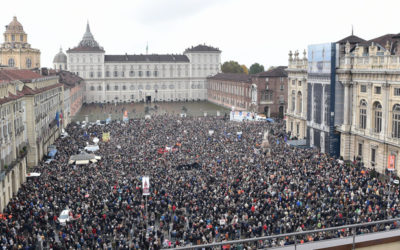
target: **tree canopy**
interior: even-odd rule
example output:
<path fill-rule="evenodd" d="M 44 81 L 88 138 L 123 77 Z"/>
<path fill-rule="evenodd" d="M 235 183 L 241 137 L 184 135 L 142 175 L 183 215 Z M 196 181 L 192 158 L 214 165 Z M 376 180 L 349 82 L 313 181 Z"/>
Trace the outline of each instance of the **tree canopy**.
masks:
<path fill-rule="evenodd" d="M 228 61 L 224 62 L 221 68 L 222 72 L 225 73 L 244 73 L 244 71 L 240 64 L 238 62 L 234 61 Z"/>
<path fill-rule="evenodd" d="M 264 71 L 264 66 L 259 64 L 260 63 L 255 63 L 251 65 L 249 69 L 249 73 L 252 74 L 256 74 Z"/>
<path fill-rule="evenodd" d="M 246 65 L 242 64 L 244 65 L 241 65 L 242 69 L 243 69 L 243 73 L 248 74 L 249 74 L 249 71 Z"/>

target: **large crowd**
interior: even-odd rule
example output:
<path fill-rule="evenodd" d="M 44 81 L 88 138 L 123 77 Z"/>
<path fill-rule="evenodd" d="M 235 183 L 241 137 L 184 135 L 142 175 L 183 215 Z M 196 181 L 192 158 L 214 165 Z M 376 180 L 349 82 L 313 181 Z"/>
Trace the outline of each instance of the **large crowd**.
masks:
<path fill-rule="evenodd" d="M 91 125 L 83 126 L 73 123 L 67 127 L 68 137 L 60 138 L 55 142 L 58 152 L 50 164 L 42 162 L 31 172 L 40 172 L 42 176 L 29 179 L 7 205 L 0 223 L 0 246 L 4 249 L 33 249 L 39 246 L 52 249 L 156 249 L 216 242 L 324 228 L 342 225 L 381 220 L 397 217 L 399 212 L 399 189 L 394 187 L 389 191 L 388 180 L 372 177 L 370 171 L 357 164 L 349 164 L 320 153 L 316 149 L 291 147 L 287 145 L 283 121 L 268 122 L 233 122 L 213 117 L 183 117 L 163 115 L 146 119 L 138 119 L 127 122 L 114 121 L 105 125 Z M 102 138 L 102 132 L 111 132 L 110 142 L 99 141 L 100 148 L 95 154 L 102 157 L 100 161 L 86 165 L 69 164 L 70 156 L 80 153 L 87 144 L 91 144 L 94 137 Z M 297 240 L 304 242 L 348 236 L 352 233 L 348 229 L 338 231 L 308 235 Z M 261 242 L 259 246 L 277 246 L 295 243 L 293 236 Z M 71 210 L 71 220 L 64 225 L 59 224 L 58 215 L 66 208 Z M 142 176 L 150 176 L 150 196 L 142 196 Z M 264 131 L 269 131 L 270 153 L 266 154 L 261 147 Z M 396 222 L 383 228 L 371 227 L 359 229 L 358 234 L 398 227 Z"/>

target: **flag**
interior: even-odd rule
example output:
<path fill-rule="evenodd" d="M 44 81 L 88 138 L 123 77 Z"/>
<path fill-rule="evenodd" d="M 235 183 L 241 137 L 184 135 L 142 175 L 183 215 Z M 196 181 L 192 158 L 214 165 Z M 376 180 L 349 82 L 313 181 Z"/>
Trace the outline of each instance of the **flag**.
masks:
<path fill-rule="evenodd" d="M 110 132 L 103 132 L 102 136 L 102 140 L 105 142 L 108 142 L 110 139 Z"/>
<path fill-rule="evenodd" d="M 143 196 L 144 195 L 150 195 L 150 184 L 149 177 L 147 176 L 143 176 L 142 181 Z"/>
<path fill-rule="evenodd" d="M 390 171 L 394 171 L 395 169 L 395 155 L 389 155 L 388 158 L 388 164 L 387 169 Z"/>
<path fill-rule="evenodd" d="M 55 118 L 57 122 L 57 127 L 59 127 L 60 121 L 59 113 L 57 110 L 56 115 L 56 117 Z"/>

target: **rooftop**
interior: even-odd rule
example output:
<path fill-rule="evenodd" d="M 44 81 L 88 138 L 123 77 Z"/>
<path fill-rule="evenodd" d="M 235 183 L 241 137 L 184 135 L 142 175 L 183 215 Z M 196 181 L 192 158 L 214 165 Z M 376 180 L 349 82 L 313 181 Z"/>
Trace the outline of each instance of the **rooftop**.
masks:
<path fill-rule="evenodd" d="M 261 72 L 257 74 L 253 75 L 255 76 L 260 77 L 287 77 L 288 75 L 286 71 L 287 66 L 277 66 L 279 67 L 275 67 L 267 71 Z"/>
<path fill-rule="evenodd" d="M 352 34 L 353 35 L 351 35 L 340 40 L 335 43 L 346 44 L 347 42 L 347 41 L 351 44 L 363 43 L 367 42 L 367 41 L 363 39 Z"/>
<path fill-rule="evenodd" d="M 194 47 L 192 46 L 191 48 L 187 48 L 185 51 L 185 53 L 188 52 L 222 52 L 217 48 L 215 48 L 210 46 L 204 45 L 206 44 L 202 45 L 200 45 L 202 44 L 198 45 Z"/>
<path fill-rule="evenodd" d="M 86 31 L 82 39 L 78 45 L 78 46 L 72 49 L 67 50 L 67 53 L 76 52 L 104 52 L 104 49 L 101 47 L 99 45 L 95 40 L 90 30 L 89 22 L 88 24 L 87 22 Z"/>
<path fill-rule="evenodd" d="M 67 71 L 60 71 L 59 73 L 58 71 L 59 81 L 59 82 L 64 84 L 69 87 L 73 87 L 77 84 L 79 84 L 83 81 L 85 81 L 82 78 L 76 75 L 71 72 Z"/>
<path fill-rule="evenodd" d="M 33 79 L 36 79 L 44 77 L 43 76 L 30 70 L 24 69 L 13 69 L 3 68 L 5 69 L 0 69 L 0 80 L 6 80 L 10 81 L 17 80 L 24 82 L 29 82 Z"/>
<path fill-rule="evenodd" d="M 251 81 L 251 76 L 246 74 L 234 73 L 219 73 L 215 75 L 208 77 L 208 79 L 219 80 L 231 81 L 235 82 L 239 82 L 250 83 Z"/>

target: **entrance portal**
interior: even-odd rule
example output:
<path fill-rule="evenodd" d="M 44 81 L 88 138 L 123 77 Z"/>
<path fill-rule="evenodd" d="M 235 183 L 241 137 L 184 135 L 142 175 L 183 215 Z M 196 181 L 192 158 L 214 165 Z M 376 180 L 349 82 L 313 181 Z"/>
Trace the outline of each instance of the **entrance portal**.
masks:
<path fill-rule="evenodd" d="M 151 96 L 146 96 L 146 103 L 151 103 Z"/>
<path fill-rule="evenodd" d="M 284 108 L 285 107 L 281 106 L 279 108 L 279 117 L 282 118 L 284 117 Z"/>

